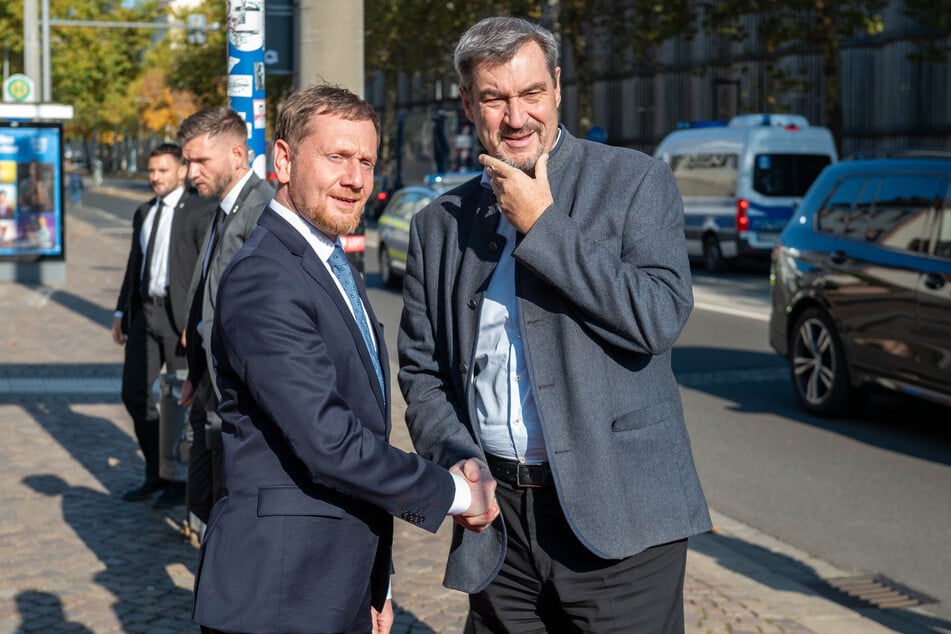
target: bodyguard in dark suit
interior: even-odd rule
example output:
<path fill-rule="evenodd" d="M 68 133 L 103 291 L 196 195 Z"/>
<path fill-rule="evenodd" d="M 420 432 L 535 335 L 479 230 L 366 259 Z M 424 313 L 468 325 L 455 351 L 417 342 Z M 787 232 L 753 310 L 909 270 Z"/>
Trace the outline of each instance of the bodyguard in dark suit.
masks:
<path fill-rule="evenodd" d="M 157 196 L 136 209 L 133 219 L 132 243 L 118 300 L 112 331 L 115 343 L 126 346 L 122 390 L 123 401 L 133 419 L 136 436 L 145 459 L 146 473 L 144 482 L 122 496 L 127 501 L 144 500 L 163 487 L 167 489 L 156 503 L 161 507 L 180 502 L 183 492 L 181 485 L 170 485 L 159 478 L 159 445 L 158 412 L 152 397 L 152 386 L 163 364 L 169 372 L 185 368 L 184 351 L 180 344 L 180 336 L 186 322 L 186 297 L 205 231 L 214 211 L 214 203 L 189 193 L 184 186 L 185 169 L 180 146 L 166 143 L 155 147 L 150 154 L 148 165 L 150 184 Z"/>
<path fill-rule="evenodd" d="M 194 617 L 206 630 L 234 632 L 389 632 L 393 616 L 387 592 L 391 571 L 392 515 L 434 532 L 448 513 L 469 513 L 473 523 L 488 524 L 498 513 L 492 504 L 493 480 L 466 460 L 448 470 L 387 444 L 390 428 L 389 368 L 382 329 L 369 304 L 361 276 L 349 265 L 338 237 L 355 229 L 372 188 L 380 125 L 371 106 L 345 89 L 323 85 L 299 90 L 286 100 L 275 126 L 274 162 L 280 188 L 252 235 L 227 267 L 221 280 L 211 341 L 220 392 L 224 463 L 224 495 L 214 506 L 202 545 L 196 574 Z"/>
<path fill-rule="evenodd" d="M 572 631 L 646 633 L 684 631 L 682 596 L 687 536 L 708 530 L 711 524 L 692 457 L 670 354 L 692 308 L 691 282 L 683 235 L 681 198 L 667 166 L 641 153 L 577 139 L 557 123 L 560 91 L 557 42 L 549 31 L 517 18 L 490 18 L 475 25 L 461 37 L 455 55 L 463 104 L 486 150 L 483 175 L 438 198 L 413 219 L 404 291 L 404 309 L 399 336 L 400 382 L 407 404 L 407 422 L 417 451 L 445 466 L 464 458 L 485 460 L 497 482 L 501 519 L 480 535 L 456 529 L 445 577 L 446 586 L 471 593 L 468 632 Z"/>
<path fill-rule="evenodd" d="M 228 108 L 209 108 L 193 114 L 180 125 L 179 136 L 188 165 L 188 176 L 202 195 L 220 200 L 214 219 L 206 225 L 199 264 L 195 269 L 188 291 L 188 315 L 185 338 L 188 367 L 188 379 L 182 389 L 182 404 L 191 406 L 190 422 L 195 438 L 189 457 L 187 506 L 197 517 L 206 522 L 220 485 L 220 422 L 216 412 L 218 401 L 209 344 L 216 296 L 221 275 L 234 255 L 251 234 L 263 210 L 273 197 L 274 189 L 249 168 L 246 123 L 236 112 Z"/>

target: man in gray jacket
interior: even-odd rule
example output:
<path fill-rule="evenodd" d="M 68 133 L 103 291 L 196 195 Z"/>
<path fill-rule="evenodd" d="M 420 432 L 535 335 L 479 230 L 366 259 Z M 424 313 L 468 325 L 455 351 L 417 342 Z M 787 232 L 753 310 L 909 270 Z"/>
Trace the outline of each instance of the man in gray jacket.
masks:
<path fill-rule="evenodd" d="M 195 440 L 189 454 L 187 506 L 202 522 L 207 522 L 211 507 L 218 495 L 221 480 L 220 423 L 216 411 L 219 400 L 210 348 L 211 328 L 214 321 L 215 303 L 220 278 L 235 254 L 247 240 L 274 194 L 273 188 L 249 168 L 247 125 L 236 111 L 222 107 L 205 109 L 191 115 L 182 122 L 178 134 L 188 166 L 187 175 L 202 196 L 219 199 L 219 203 L 214 220 L 207 229 L 189 292 L 189 312 L 184 340 L 188 365 L 188 379 L 183 386 L 181 404 L 192 406 L 190 418 Z"/>
<path fill-rule="evenodd" d="M 404 308 L 399 336 L 400 384 L 407 403 L 407 421 L 417 452 L 445 466 L 467 457 L 485 461 L 498 483 L 496 494 L 502 516 L 486 532 L 455 530 L 444 584 L 471 594 L 467 632 L 552 631 L 683 632 L 683 587 L 687 536 L 711 529 L 710 519 L 692 457 L 670 354 L 692 308 L 691 284 L 683 232 L 681 199 L 667 165 L 638 152 L 579 140 L 558 124 L 560 73 L 557 42 L 548 30 L 518 18 L 487 18 L 464 33 L 454 53 L 463 104 L 486 152 L 480 158 L 485 174 L 438 198 L 413 219 L 404 291 Z"/>

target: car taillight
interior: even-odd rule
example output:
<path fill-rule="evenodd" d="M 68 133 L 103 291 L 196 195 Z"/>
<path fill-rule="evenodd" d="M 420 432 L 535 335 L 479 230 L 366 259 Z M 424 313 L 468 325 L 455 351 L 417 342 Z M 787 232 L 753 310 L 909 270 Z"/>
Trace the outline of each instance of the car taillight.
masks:
<path fill-rule="evenodd" d="M 383 191 L 382 191 L 377 194 L 377 200 L 381 202 L 385 201 L 387 198 L 387 193 Z"/>
<path fill-rule="evenodd" d="M 741 198 L 737 200 L 736 223 L 736 227 L 738 232 L 748 231 L 750 227 L 750 223 L 747 211 L 750 203 L 745 199 Z"/>
<path fill-rule="evenodd" d="M 366 235 L 346 235 L 340 237 L 344 251 L 348 253 L 353 252 L 361 252 L 366 250 Z"/>

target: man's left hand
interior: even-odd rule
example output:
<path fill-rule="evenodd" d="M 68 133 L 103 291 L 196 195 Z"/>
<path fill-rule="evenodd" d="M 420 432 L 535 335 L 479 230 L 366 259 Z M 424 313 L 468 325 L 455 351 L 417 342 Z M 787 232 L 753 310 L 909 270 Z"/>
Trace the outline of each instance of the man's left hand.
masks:
<path fill-rule="evenodd" d="M 387 599 L 382 610 L 378 611 L 371 607 L 372 630 L 372 634 L 389 634 L 394 622 L 394 614 L 391 599 Z"/>
<path fill-rule="evenodd" d="M 538 219 L 554 202 L 547 174 L 547 164 L 549 156 L 546 152 L 536 161 L 534 178 L 522 171 L 486 154 L 479 155 L 480 163 L 485 166 L 500 208 L 514 228 L 521 233 L 527 233 Z"/>

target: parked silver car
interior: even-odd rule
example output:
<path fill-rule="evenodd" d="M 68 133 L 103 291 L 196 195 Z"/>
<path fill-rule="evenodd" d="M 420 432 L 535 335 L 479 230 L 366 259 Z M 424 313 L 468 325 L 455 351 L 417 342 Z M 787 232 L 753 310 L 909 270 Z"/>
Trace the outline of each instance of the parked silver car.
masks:
<path fill-rule="evenodd" d="M 393 288 L 400 287 L 405 270 L 409 243 L 409 231 L 411 218 L 442 193 L 475 177 L 481 176 L 481 172 L 460 172 L 458 173 L 434 174 L 426 177 L 423 184 L 404 187 L 393 194 L 378 221 L 379 239 L 379 268 L 381 283 L 385 286 Z"/>

